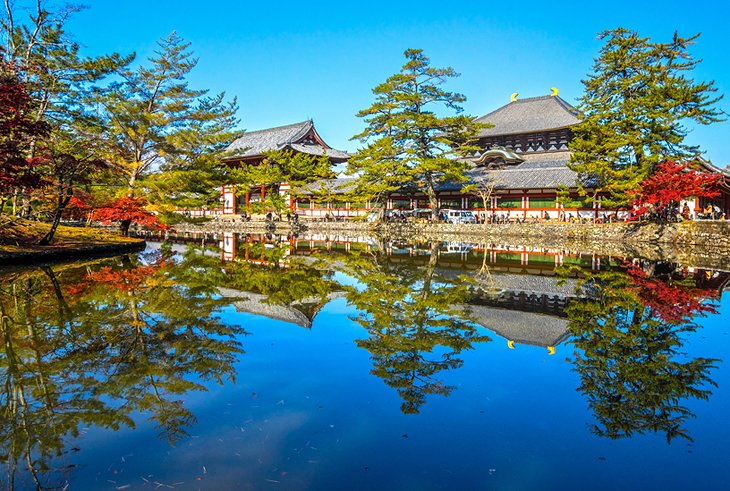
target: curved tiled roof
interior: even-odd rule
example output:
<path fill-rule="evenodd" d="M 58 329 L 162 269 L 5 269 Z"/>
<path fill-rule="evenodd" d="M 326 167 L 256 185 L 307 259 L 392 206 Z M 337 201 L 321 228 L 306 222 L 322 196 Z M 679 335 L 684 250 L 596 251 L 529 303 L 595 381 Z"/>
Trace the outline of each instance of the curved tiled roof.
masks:
<path fill-rule="evenodd" d="M 354 177 L 343 177 L 339 178 L 318 180 L 307 184 L 300 190 L 301 194 L 306 195 L 315 194 L 317 191 L 325 189 L 334 193 L 344 193 L 353 190 L 355 187 L 357 179 Z"/>
<path fill-rule="evenodd" d="M 526 160 L 520 164 L 496 170 L 486 170 L 482 167 L 474 167 L 466 173 L 467 181 L 462 183 L 448 182 L 439 187 L 438 191 L 458 191 L 466 184 L 486 182 L 490 180 L 495 181 L 495 189 L 555 189 L 559 186 L 565 186 L 569 188 L 576 188 L 579 182 L 584 186 L 591 187 L 596 184 L 595 179 L 588 176 L 581 176 L 567 166 L 570 159 L 570 152 L 547 152 L 538 154 L 520 154 Z"/>
<path fill-rule="evenodd" d="M 572 126 L 580 122 L 578 110 L 558 96 L 542 96 L 530 98 L 519 99 L 499 108 L 492 112 L 476 119 L 476 122 L 493 124 L 493 127 L 484 129 L 479 133 L 480 137 L 539 132 L 553 130 Z"/>
<path fill-rule="evenodd" d="M 516 311 L 481 305 L 473 305 L 469 304 L 468 309 L 474 322 L 494 332 L 505 339 L 511 340 L 518 344 L 526 344 L 536 346 L 556 346 L 569 336 L 568 325 L 568 319 L 537 313 Z"/>
<path fill-rule="evenodd" d="M 234 152 L 237 157 L 241 157 L 256 156 L 268 151 L 279 149 L 288 143 L 293 142 L 303 137 L 313 125 L 312 120 L 302 122 L 283 126 L 260 130 L 246 132 L 226 148 L 226 152 Z"/>
<path fill-rule="evenodd" d="M 349 156 L 346 152 L 334 149 L 325 144 L 324 146 L 317 143 L 312 144 L 303 142 L 302 139 L 312 131 L 316 134 L 312 119 L 302 122 L 266 129 L 246 132 L 227 147 L 225 151 L 230 154 L 226 159 L 230 160 L 234 159 L 260 156 L 267 152 L 289 148 L 296 151 L 313 155 L 321 155 L 326 154 L 336 161 L 348 160 Z"/>

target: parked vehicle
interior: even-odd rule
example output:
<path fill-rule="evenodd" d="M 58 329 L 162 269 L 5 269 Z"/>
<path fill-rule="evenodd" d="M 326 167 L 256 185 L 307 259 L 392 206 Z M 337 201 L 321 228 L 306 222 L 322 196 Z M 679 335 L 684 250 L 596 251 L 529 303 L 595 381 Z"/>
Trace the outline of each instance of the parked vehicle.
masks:
<path fill-rule="evenodd" d="M 442 215 L 445 222 L 454 224 L 463 223 L 476 223 L 476 217 L 472 211 L 464 210 L 443 210 Z"/>

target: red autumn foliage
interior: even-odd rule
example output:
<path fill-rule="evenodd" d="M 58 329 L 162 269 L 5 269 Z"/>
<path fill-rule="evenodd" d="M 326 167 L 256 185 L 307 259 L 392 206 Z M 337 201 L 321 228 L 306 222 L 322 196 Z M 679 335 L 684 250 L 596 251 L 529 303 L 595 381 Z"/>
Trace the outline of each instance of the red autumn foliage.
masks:
<path fill-rule="evenodd" d="M 626 263 L 627 272 L 633 284 L 630 290 L 637 295 L 643 304 L 652 310 L 655 316 L 666 322 L 683 322 L 699 314 L 716 312 L 716 308 L 706 300 L 715 297 L 715 291 L 703 289 L 687 284 L 692 281 L 674 280 L 670 278 L 666 281 L 659 278 L 651 277 L 642 269 L 630 263 Z"/>
<path fill-rule="evenodd" d="M 64 218 L 71 219 L 87 219 L 89 214 L 93 211 L 93 207 L 90 203 L 92 197 L 86 193 L 79 192 L 71 197 L 64 210 Z"/>
<path fill-rule="evenodd" d="M 666 161 L 659 165 L 653 174 L 643 180 L 633 203 L 634 209 L 633 215 L 638 218 L 651 210 L 659 214 L 667 210 L 668 206 L 673 203 L 678 204 L 681 200 L 691 197 L 700 197 L 713 198 L 719 195 L 719 185 L 722 179 L 721 175 L 697 171 L 689 168 L 684 164 L 671 161 Z"/>
<path fill-rule="evenodd" d="M 83 211 L 90 210 L 91 206 L 87 202 L 82 196 L 73 196 L 69 201 L 66 207 L 67 209 L 71 209 L 75 208 Z"/>
<path fill-rule="evenodd" d="M 104 222 L 104 223 L 119 222 L 136 223 L 144 226 L 158 228 L 166 228 L 159 221 L 155 214 L 145 209 L 146 201 L 145 197 L 124 197 L 106 205 L 95 209 L 92 215 L 92 219 Z"/>
<path fill-rule="evenodd" d="M 31 141 L 48 135 L 51 127 L 43 121 L 36 121 L 33 112 L 33 102 L 26 90 L 25 86 L 19 79 L 12 65 L 0 60 L 0 194 L 6 194 L 14 188 L 38 187 L 44 183 L 36 171 L 38 166 L 42 163 L 39 158 L 29 159 L 25 158 Z"/>

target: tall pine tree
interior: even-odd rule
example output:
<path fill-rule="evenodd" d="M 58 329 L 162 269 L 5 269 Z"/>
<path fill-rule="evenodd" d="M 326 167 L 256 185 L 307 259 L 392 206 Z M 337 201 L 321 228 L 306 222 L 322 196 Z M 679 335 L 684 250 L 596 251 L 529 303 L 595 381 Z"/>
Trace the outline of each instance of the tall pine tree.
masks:
<path fill-rule="evenodd" d="M 573 153 L 571 167 L 582 175 L 597 180 L 591 198 L 595 199 L 598 193 L 608 193 L 602 202 L 607 206 L 628 206 L 633 199 L 632 193 L 657 164 L 665 160 L 684 160 L 698 154 L 699 148 L 684 142 L 688 132 L 687 123 L 706 125 L 723 120 L 723 112 L 717 108 L 717 102 L 721 99 L 713 82 L 696 82 L 691 74 L 700 61 L 693 58 L 688 49 L 699 35 L 683 38 L 676 34 L 669 43 L 653 42 L 624 27 L 602 32 L 599 38 L 606 41 L 594 63 L 593 71 L 584 82 L 585 93 L 579 100 L 579 107 L 583 114 L 583 122 L 572 128 L 576 137 L 570 142 Z"/>
<path fill-rule="evenodd" d="M 441 87 L 447 80 L 459 76 L 452 68 L 432 68 L 429 60 L 420 49 L 409 49 L 404 52 L 407 61 L 398 72 L 373 89 L 375 103 L 357 114 L 367 122 L 365 130 L 353 138 L 367 144 L 348 162 L 348 172 L 358 176 L 358 194 L 362 198 L 384 202 L 391 193 L 405 186 L 415 184 L 428 198 L 434 220 L 438 215 L 439 210 L 436 192 L 439 185 L 447 181 L 462 181 L 469 164 L 460 158 L 478 149 L 472 145 L 481 126 L 473 121 L 472 117 L 461 114 L 461 104 L 467 99 L 462 94 L 445 91 Z M 455 111 L 455 116 L 438 116 L 445 110 Z"/>
<path fill-rule="evenodd" d="M 148 183 L 159 192 L 150 197 L 174 206 L 198 206 L 214 200 L 215 185 L 223 181 L 224 169 L 218 155 L 238 134 L 232 130 L 238 122 L 235 116 L 237 109 L 236 100 L 226 102 L 224 93 L 210 96 L 207 90 L 194 90 L 189 87 L 186 78 L 198 62 L 189 49 L 190 45 L 174 32 L 157 42 L 158 48 L 148 64 L 122 73 L 122 80 L 99 93 L 98 101 L 103 110 L 106 124 L 99 136 L 106 146 L 106 156 L 116 173 L 122 180 L 128 196 L 139 194 L 140 181 L 158 170 L 165 171 Z"/>

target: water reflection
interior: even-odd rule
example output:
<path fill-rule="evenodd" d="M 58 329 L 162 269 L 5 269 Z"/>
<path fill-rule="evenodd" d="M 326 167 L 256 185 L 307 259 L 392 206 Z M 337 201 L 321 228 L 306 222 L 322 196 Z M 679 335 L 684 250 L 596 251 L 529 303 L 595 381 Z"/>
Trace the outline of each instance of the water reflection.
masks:
<path fill-rule="evenodd" d="M 701 271 L 696 275 L 670 264 L 637 261 L 624 264 L 622 268 L 598 273 L 564 270 L 562 274 L 578 273 L 583 275 L 577 286 L 588 293 L 575 300 L 566 308 L 572 340 L 576 348 L 571 361 L 582 382 L 578 390 L 583 393 L 597 420 L 592 429 L 595 434 L 615 439 L 650 432 L 663 433 L 669 443 L 678 436 L 691 440 L 686 428 L 686 421 L 693 416 L 686 403 L 693 399 L 708 399 L 715 384 L 710 375 L 720 360 L 701 357 L 690 358 L 682 354 L 685 335 L 698 329 L 696 316 L 715 311 L 716 290 L 701 287 L 703 283 L 722 281 L 722 275 Z"/>
<path fill-rule="evenodd" d="M 185 395 L 192 390 L 203 390 L 208 381 L 221 381 L 234 378 L 233 362 L 242 351 L 240 337 L 244 333 L 240 327 L 223 323 L 215 314 L 224 303 L 218 296 L 214 284 L 216 260 L 192 253 L 173 261 L 168 251 L 146 256 L 124 257 L 67 266 L 47 267 L 3 274 L 0 283 L 0 308 L 3 343 L 0 370 L 3 390 L 0 394 L 1 454 L 7 469 L 2 482 L 7 489 L 32 485 L 40 489 L 61 488 L 74 468 L 72 450 L 64 448 L 67 437 L 78 435 L 82 426 L 94 426 L 116 430 L 123 426 L 134 427 L 131 413 L 143 413 L 153 421 L 161 438 L 173 443 L 186 436 L 196 417 L 185 406 Z"/>
<path fill-rule="evenodd" d="M 202 247 L 163 246 L 154 252 L 97 261 L 0 273 L 0 313 L 2 317 L 0 454 L 6 469 L 4 487 L 61 487 L 74 473 L 75 449 L 66 445 L 88 425 L 112 430 L 134 426 L 141 415 L 154 423 L 159 437 L 173 445 L 185 437 L 197 419 L 186 403 L 191 393 L 235 378 L 245 333 L 232 316 L 220 318 L 222 309 L 253 314 L 315 330 L 318 313 L 333 299 L 345 298 L 349 319 L 360 328 L 354 345 L 368 356 L 367 370 L 399 396 L 401 412 L 416 415 L 434 398 L 452 395 L 470 349 L 487 358 L 496 349 L 538 346 L 533 356 L 549 356 L 573 344 L 570 364 L 581 380 L 578 388 L 594 417 L 593 433 L 614 439 L 647 432 L 686 439 L 691 400 L 710 398 L 717 360 L 683 354 L 687 335 L 697 329 L 696 317 L 713 312 L 713 301 L 729 282 L 728 273 L 683 269 L 673 264 L 602 257 L 571 251 L 477 243 L 404 243 L 362 238 L 229 235 L 212 239 L 189 238 Z"/>
<path fill-rule="evenodd" d="M 455 387 L 443 383 L 438 377 L 439 372 L 461 367 L 463 362 L 458 356 L 462 351 L 472 349 L 474 344 L 489 341 L 488 337 L 480 333 L 469 318 L 469 311 L 462 308 L 468 297 L 466 282 L 449 282 L 435 276 L 438 253 L 432 251 L 427 264 L 421 268 L 414 268 L 410 265 L 389 262 L 388 256 L 365 254 L 353 254 L 346 256 L 344 270 L 357 280 L 357 286 L 345 286 L 347 300 L 358 309 L 358 314 L 352 318 L 368 332 L 368 338 L 357 341 L 357 345 L 370 353 L 373 365 L 371 373 L 383 379 L 387 385 L 396 389 L 403 401 L 401 409 L 405 414 L 417 413 L 430 394 L 449 395 Z"/>

